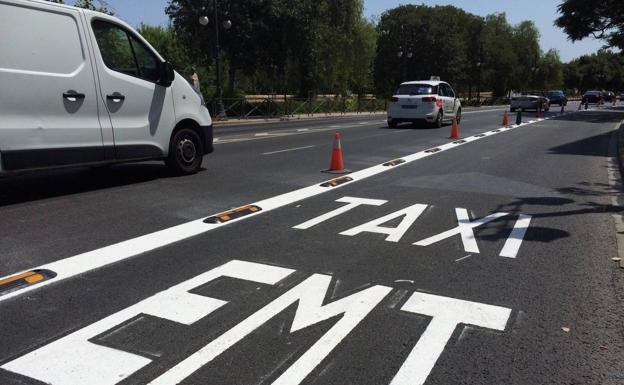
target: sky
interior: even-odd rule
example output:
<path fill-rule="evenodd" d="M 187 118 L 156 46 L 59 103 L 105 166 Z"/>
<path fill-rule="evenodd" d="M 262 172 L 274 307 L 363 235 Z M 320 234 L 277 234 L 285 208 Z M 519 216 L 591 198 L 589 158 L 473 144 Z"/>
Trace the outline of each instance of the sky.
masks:
<path fill-rule="evenodd" d="M 569 41 L 563 31 L 552 24 L 557 16 L 557 6 L 562 0 L 456 0 L 452 1 L 434 0 L 407 1 L 387 0 L 364 0 L 366 17 L 380 16 L 386 10 L 402 4 L 453 5 L 471 13 L 482 16 L 494 13 L 505 12 L 510 23 L 515 24 L 525 20 L 530 20 L 534 21 L 541 34 L 541 46 L 545 51 L 552 48 L 557 49 L 563 61 L 567 62 L 579 56 L 595 52 L 602 46 L 603 42 L 590 38 L 574 43 Z M 169 17 L 163 12 L 169 0 L 104 0 L 115 11 L 116 16 L 137 27 L 140 23 L 166 25 Z M 72 4 L 74 0 L 70 0 L 66 3 Z"/>

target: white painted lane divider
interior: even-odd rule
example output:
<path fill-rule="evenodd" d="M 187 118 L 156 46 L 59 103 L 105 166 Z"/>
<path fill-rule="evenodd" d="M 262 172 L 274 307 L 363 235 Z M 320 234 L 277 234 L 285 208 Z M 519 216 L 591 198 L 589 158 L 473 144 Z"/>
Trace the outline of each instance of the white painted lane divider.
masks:
<path fill-rule="evenodd" d="M 400 158 L 405 162 L 389 167 L 379 164 L 347 175 L 351 180 L 346 183 L 331 188 L 314 185 L 283 194 L 257 202 L 252 204 L 261 207 L 261 211 L 222 223 L 205 223 L 203 218 L 165 229 L 149 234 L 57 261 L 34 268 L 21 271 L 15 274 L 23 273 L 37 269 L 51 270 L 58 275 L 54 278 L 9 293 L 0 297 L 0 302 L 39 288 L 139 255 L 219 228 L 227 224 L 250 218 L 293 203 L 331 191 L 341 186 L 345 186 L 411 163 L 424 158 L 494 135 L 529 125 L 528 123 L 501 128 L 465 138 L 459 141 L 450 142 L 435 148 L 435 153 L 431 149 L 417 152 Z M 0 280 L 9 279 L 14 275 L 3 277 Z M 537 123 L 551 118 L 537 119 Z"/>
<path fill-rule="evenodd" d="M 191 293 L 196 288 L 223 277 L 227 277 L 270 285 L 275 285 L 296 271 L 291 269 L 249 262 L 233 260 L 143 300 L 131 306 L 4 364 L 3 369 L 53 385 L 116 385 L 144 368 L 156 359 L 98 344 L 97 337 L 121 327 L 127 322 L 142 314 L 147 314 L 184 325 L 191 325 L 224 307 L 226 301 Z M 272 385 L 299 385 L 330 355 L 339 344 L 393 291 L 392 287 L 371 284 L 337 300 L 326 302 L 333 277 L 325 274 L 313 274 L 303 281 L 152 380 L 148 385 L 174 385 L 182 382 L 291 306 L 296 305 L 296 310 L 289 332 L 294 333 L 335 317 L 334 324 L 306 351 L 301 354 L 289 367 L 268 370 L 283 370 Z M 391 385 L 423 385 L 456 329 L 462 324 L 471 325 L 498 331 L 504 331 L 512 309 L 414 291 L 400 311 L 432 317 L 427 327 L 392 380 Z M 371 354 L 371 359 L 380 358 Z M 160 370 L 156 365 L 151 370 Z"/>
<path fill-rule="evenodd" d="M 307 146 L 292 148 L 281 150 L 269 152 L 262 153 L 262 155 L 271 155 L 280 153 L 289 152 L 316 147 L 316 145 L 309 145 L 311 146 Z"/>

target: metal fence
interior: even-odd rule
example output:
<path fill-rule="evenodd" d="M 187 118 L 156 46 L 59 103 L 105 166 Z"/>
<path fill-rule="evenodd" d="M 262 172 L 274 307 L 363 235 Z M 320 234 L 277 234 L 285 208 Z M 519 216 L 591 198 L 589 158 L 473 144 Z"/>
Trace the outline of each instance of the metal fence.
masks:
<path fill-rule="evenodd" d="M 298 98 L 286 96 L 271 95 L 267 97 L 255 97 L 227 98 L 222 100 L 228 117 L 241 119 L 260 118 L 293 117 L 299 115 L 313 116 L 318 115 L 340 115 L 350 113 L 369 113 L 381 111 L 385 111 L 387 106 L 387 100 L 378 98 L 338 97 L 328 98 L 324 97 L 308 98 Z M 211 100 L 207 104 L 213 117 L 217 111 L 217 100 Z"/>

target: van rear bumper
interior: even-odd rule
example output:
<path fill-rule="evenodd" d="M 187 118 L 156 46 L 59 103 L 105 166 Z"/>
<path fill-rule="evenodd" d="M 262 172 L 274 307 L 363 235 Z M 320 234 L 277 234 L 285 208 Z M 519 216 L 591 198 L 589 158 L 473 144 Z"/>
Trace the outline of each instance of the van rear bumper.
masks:
<path fill-rule="evenodd" d="M 202 131 L 204 140 L 204 155 L 207 154 L 214 152 L 214 148 L 213 141 L 214 136 L 213 129 L 213 125 L 208 125 L 210 126 L 202 126 L 200 127 Z"/>

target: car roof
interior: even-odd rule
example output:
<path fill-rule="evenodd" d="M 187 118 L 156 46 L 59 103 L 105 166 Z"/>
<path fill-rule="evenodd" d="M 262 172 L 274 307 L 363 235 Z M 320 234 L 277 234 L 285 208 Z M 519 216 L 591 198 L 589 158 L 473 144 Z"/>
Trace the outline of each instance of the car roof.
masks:
<path fill-rule="evenodd" d="M 436 86 L 440 84 L 448 84 L 448 83 L 443 81 L 437 80 L 420 80 L 418 81 L 410 81 L 401 83 L 400 85 L 419 84 L 428 84 L 434 86 Z"/>

